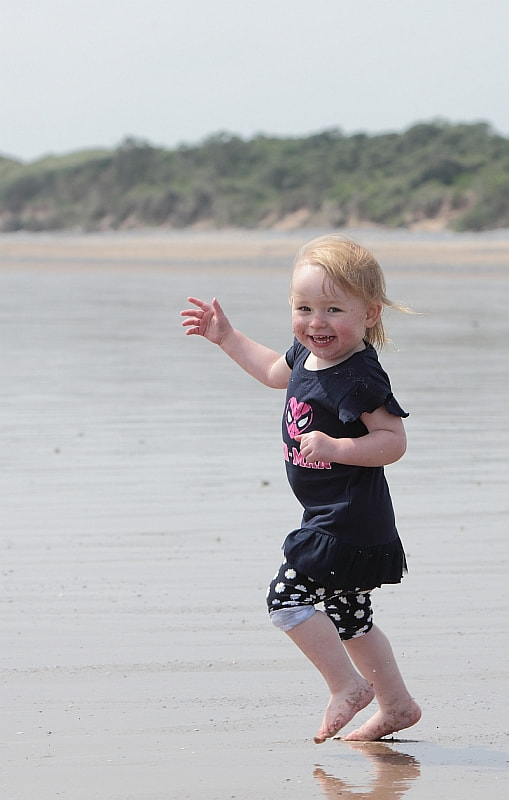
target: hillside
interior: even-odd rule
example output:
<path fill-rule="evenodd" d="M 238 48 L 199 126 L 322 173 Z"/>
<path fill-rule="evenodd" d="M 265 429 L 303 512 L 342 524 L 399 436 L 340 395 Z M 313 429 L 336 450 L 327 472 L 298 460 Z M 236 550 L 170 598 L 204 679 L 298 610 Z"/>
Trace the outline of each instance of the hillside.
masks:
<path fill-rule="evenodd" d="M 60 157 L 51 157 L 27 164 L 0 157 L 0 231 L 28 230 L 33 231 L 74 229 L 83 231 L 154 227 L 272 227 L 339 226 L 366 223 L 394 227 L 448 227 L 458 230 L 482 230 L 509 227 L 509 139 L 495 133 L 484 123 L 453 125 L 445 122 L 420 123 L 401 133 L 344 135 L 340 130 L 330 130 L 303 138 L 280 138 L 261 136 L 248 140 L 226 134 L 216 135 L 199 144 L 168 150 L 129 138 L 114 150 L 86 151 Z"/>

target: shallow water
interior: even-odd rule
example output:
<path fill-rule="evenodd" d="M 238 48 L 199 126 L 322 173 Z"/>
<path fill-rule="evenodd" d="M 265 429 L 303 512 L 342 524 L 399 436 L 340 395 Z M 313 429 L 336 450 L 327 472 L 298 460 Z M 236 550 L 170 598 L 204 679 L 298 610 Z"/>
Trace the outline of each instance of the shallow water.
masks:
<path fill-rule="evenodd" d="M 1 738 L 4 753 L 3 798 L 167 798 L 328 798 L 506 798 L 509 754 L 506 717 L 508 631 L 506 593 L 509 429 L 503 405 L 508 381 L 506 342 L 509 293 L 509 237 L 398 236 L 366 231 L 364 238 L 385 265 L 389 295 L 421 313 L 389 316 L 389 329 L 395 344 L 381 356 L 399 402 L 409 411 L 407 456 L 387 471 L 411 571 L 400 587 L 386 587 L 374 595 L 376 619 L 390 637 L 411 690 L 424 708 L 423 720 L 397 742 L 358 746 L 336 741 L 317 747 L 311 743 L 327 697 L 318 675 L 266 621 L 264 590 L 277 566 L 284 534 L 297 525 L 301 514 L 285 483 L 279 433 L 282 394 L 257 385 L 205 341 L 183 336 L 178 315 L 188 295 L 218 296 L 236 326 L 282 352 L 291 342 L 287 297 L 291 256 L 306 235 L 260 234 L 0 237 L 0 399 L 2 408 L 0 509 L 2 561 Z"/>

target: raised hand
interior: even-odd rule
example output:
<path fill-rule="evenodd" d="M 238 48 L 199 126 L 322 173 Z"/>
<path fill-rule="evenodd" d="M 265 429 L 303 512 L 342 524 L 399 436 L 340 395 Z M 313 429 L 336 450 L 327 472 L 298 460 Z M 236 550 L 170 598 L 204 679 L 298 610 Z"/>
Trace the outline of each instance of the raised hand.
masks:
<path fill-rule="evenodd" d="M 199 335 L 220 346 L 227 334 L 233 329 L 216 298 L 209 303 L 198 298 L 188 297 L 188 301 L 197 307 L 180 311 L 181 316 L 186 318 L 182 323 L 182 327 L 187 327 L 186 335 Z"/>

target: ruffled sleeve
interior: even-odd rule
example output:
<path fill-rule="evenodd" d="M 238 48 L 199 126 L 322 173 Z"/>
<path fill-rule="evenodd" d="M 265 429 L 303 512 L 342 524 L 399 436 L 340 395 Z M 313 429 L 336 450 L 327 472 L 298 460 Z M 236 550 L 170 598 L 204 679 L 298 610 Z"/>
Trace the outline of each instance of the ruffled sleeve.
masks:
<path fill-rule="evenodd" d="M 293 369 L 295 362 L 295 353 L 297 342 L 295 338 L 292 346 L 286 351 L 285 358 L 286 362 L 290 369 Z"/>
<path fill-rule="evenodd" d="M 357 355 L 363 356 L 364 368 L 360 371 L 355 362 L 346 367 L 341 377 L 345 384 L 345 390 L 342 394 L 338 409 L 338 415 L 341 422 L 345 423 L 357 421 L 363 413 L 371 413 L 383 405 L 391 414 L 405 418 L 409 416 L 400 405 L 392 393 L 389 378 L 381 366 L 373 348 L 369 346 L 366 350 Z"/>

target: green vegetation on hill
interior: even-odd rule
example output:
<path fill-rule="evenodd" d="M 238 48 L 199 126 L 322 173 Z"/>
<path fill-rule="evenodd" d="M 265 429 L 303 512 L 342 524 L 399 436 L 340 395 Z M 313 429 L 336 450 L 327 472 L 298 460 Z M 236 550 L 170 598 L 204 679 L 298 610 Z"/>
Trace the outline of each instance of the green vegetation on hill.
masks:
<path fill-rule="evenodd" d="M 218 134 L 195 146 L 181 146 L 171 151 L 128 138 L 115 150 L 86 151 L 60 157 L 49 157 L 26 165 L 0 156 L 0 230 L 105 230 L 161 226 L 180 228 L 199 225 L 213 227 L 269 227 L 279 224 L 310 226 L 342 226 L 369 222 L 390 227 L 408 227 L 431 223 L 460 230 L 481 230 L 509 227 L 509 139 L 495 133 L 484 123 L 454 125 L 444 122 L 420 123 L 402 133 L 344 135 L 340 130 L 330 130 L 303 138 L 256 137 L 248 141 L 228 134 Z"/>

